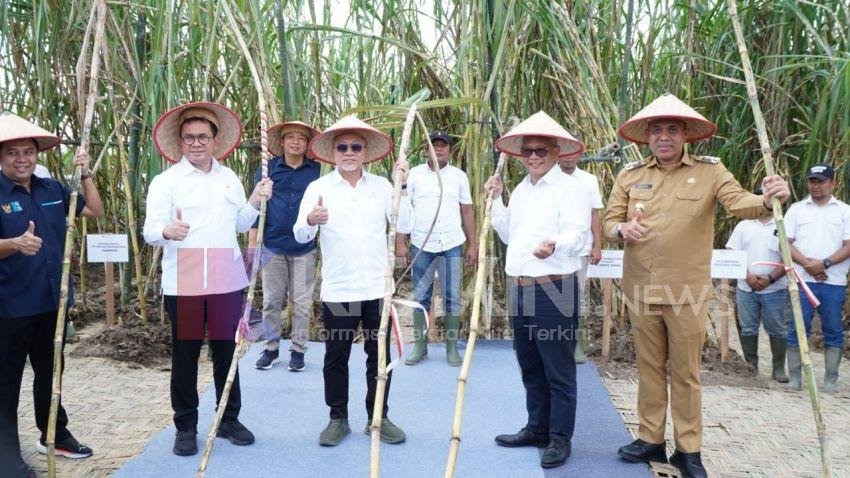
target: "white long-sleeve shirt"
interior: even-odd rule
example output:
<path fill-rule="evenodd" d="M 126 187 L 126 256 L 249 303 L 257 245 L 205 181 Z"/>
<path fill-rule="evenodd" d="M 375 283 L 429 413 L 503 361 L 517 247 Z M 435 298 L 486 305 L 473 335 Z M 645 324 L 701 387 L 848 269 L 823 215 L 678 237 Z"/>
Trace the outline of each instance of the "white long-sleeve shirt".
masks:
<path fill-rule="evenodd" d="M 204 173 L 196 168 L 185 158 L 158 175 L 151 181 L 148 192 L 143 232 L 145 240 L 151 245 L 163 247 L 162 270 L 162 294 L 189 296 L 228 293 L 243 289 L 248 283 L 236 232 L 247 232 L 260 213 L 248 202 L 241 182 L 233 171 L 214 160 L 210 173 Z M 189 223 L 189 233 L 183 241 L 165 240 L 162 232 L 176 216 L 178 207 L 182 213 L 182 221 Z"/>
<path fill-rule="evenodd" d="M 411 169 L 407 182 L 412 209 L 411 231 L 399 230 L 403 233 L 410 234 L 411 244 L 428 252 L 437 253 L 451 249 L 465 243 L 466 237 L 463 229 L 460 205 L 472 205 L 469 181 L 465 172 L 451 165 L 447 165 L 439 170 L 439 174 L 443 187 L 442 199 L 440 202 L 440 191 L 437 175 L 426 163 Z M 426 245 L 425 240 L 436 214 L 437 218 Z M 440 206 L 438 216 L 436 209 Z"/>
<path fill-rule="evenodd" d="M 510 276 L 536 276 L 569 274 L 581 269 L 580 254 L 589 233 L 589 215 L 585 189 L 576 178 L 566 175 L 556 165 L 533 185 L 528 175 L 517 185 L 510 197 L 507 208 L 500 197 L 494 200 L 491 218 L 493 227 L 507 247 L 505 272 Z M 537 259 L 532 252 L 546 239 L 553 239 L 556 245 L 554 253 L 546 259 Z"/>
<path fill-rule="evenodd" d="M 387 240 L 387 228 L 392 206 L 393 189 L 391 183 L 385 178 L 363 171 L 362 176 L 354 187 L 335 170 L 308 185 L 300 205 L 299 214 L 293 229 L 295 239 L 303 244 L 312 240 L 318 232 L 322 259 L 320 297 L 323 302 L 350 302 L 376 299 L 384 296 L 388 257 Z M 323 225 L 308 226 L 307 217 L 318 202 L 319 195 L 328 211 L 328 222 Z M 402 196 L 398 212 L 398 229 L 409 230 L 410 206 L 408 196 Z"/>

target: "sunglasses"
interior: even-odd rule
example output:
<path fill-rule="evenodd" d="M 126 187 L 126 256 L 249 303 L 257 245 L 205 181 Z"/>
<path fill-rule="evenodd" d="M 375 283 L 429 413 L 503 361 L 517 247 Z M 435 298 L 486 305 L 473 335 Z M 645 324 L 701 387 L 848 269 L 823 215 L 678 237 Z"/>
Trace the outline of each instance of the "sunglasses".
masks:
<path fill-rule="evenodd" d="M 530 158 L 534 153 L 538 157 L 542 158 L 548 155 L 550 148 L 544 147 L 540 147 L 538 148 L 520 148 L 520 154 L 526 158 Z"/>
<path fill-rule="evenodd" d="M 353 153 L 359 153 L 363 150 L 364 146 L 362 144 L 356 143 L 349 144 L 345 143 L 340 143 L 335 146 L 336 151 L 341 153 L 345 153 L 349 151 L 349 146 Z"/>

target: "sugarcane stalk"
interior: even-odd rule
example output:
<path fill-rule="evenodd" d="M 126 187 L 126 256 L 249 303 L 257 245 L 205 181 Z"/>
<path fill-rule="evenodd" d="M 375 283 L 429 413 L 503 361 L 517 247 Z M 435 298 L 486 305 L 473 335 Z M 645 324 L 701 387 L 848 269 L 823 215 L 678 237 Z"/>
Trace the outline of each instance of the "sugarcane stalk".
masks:
<path fill-rule="evenodd" d="M 79 191 L 81 187 L 81 167 L 77 166 L 72 180 L 68 214 L 67 218 L 59 302 L 53 344 L 53 371 L 51 400 L 45 440 L 47 452 L 48 476 L 52 478 L 56 477 L 55 458 L 55 434 L 59 403 L 61 395 L 61 377 L 63 361 L 63 341 L 65 329 L 65 320 L 69 290 L 71 257 L 73 252 L 73 239 L 76 226 L 76 209 Z M 97 21 L 96 25 L 89 83 L 89 89 L 80 143 L 77 154 L 87 153 L 89 147 L 91 128 L 95 107 L 98 77 L 101 57 L 100 53 L 103 40 L 106 15 L 106 5 L 104 0 L 100 0 L 92 5 L 93 13 L 96 8 Z M 79 74 L 78 83 L 85 80 L 84 74 Z M 84 49 L 82 55 L 86 55 Z"/>
<path fill-rule="evenodd" d="M 782 205 L 778 198 L 772 197 L 773 215 L 779 240 L 781 254 L 785 267 L 795 329 L 798 340 L 802 364 L 817 431 L 822 464 L 823 477 L 832 477 L 829 445 L 829 438 L 823 416 L 817 388 L 813 372 L 808 343 L 802 316 L 799 291 L 795 275 L 792 271 L 793 265 L 783 218 Z M 766 175 L 775 175 L 775 170 L 768 135 L 758 96 L 753 72 L 737 9 L 736 0 L 727 0 L 728 6 L 745 76 L 748 96 L 758 135 Z"/>
<path fill-rule="evenodd" d="M 377 337 L 378 347 L 378 361 L 377 380 L 372 419 L 371 431 L 370 477 L 375 478 L 380 477 L 380 435 L 386 386 L 388 380 L 386 347 L 388 338 L 387 333 L 390 312 L 395 286 L 393 275 L 395 260 L 395 248 L 396 226 L 402 190 L 402 174 L 394 169 L 393 176 L 393 194 L 387 239 L 387 269 L 385 275 L 385 291 Z M 406 161 L 411 132 L 416 115 L 418 99 L 411 104 L 406 117 L 399 151 L 398 162 Z"/>
<path fill-rule="evenodd" d="M 227 18 L 232 33 L 243 53 L 257 91 L 260 121 L 261 149 L 261 175 L 263 179 L 268 177 L 268 161 L 270 157 L 268 149 L 268 119 L 266 113 L 266 103 L 261 78 L 229 4 L 226 0 L 220 3 L 221 8 Z M 196 478 L 204 478 L 218 428 L 223 416 L 235 378 L 239 359 L 244 355 L 248 347 L 248 340 L 246 335 L 238 334 L 238 339 L 212 425 L 207 436 L 203 454 L 196 474 Z M 248 323 L 255 293 L 263 241 L 267 203 L 265 198 L 261 198 L 256 245 L 253 256 L 247 295 L 240 323 Z"/>
<path fill-rule="evenodd" d="M 469 335 L 460 372 L 458 378 L 454 418 L 449 453 L 444 476 L 450 478 L 454 476 L 461 438 L 461 427 L 463 415 L 463 407 L 466 387 L 474 349 L 479 331 L 479 323 L 481 299 L 486 280 L 485 279 L 487 270 L 485 266 L 486 254 L 486 247 L 479 247 L 478 254 L 478 261 L 471 313 Z M 489 237 L 491 226 L 491 211 L 494 198 L 490 193 L 486 192 L 483 221 L 480 229 L 478 241 L 479 245 L 486 245 Z M 502 153 L 497 164 L 494 174 L 500 176 L 507 157 L 506 153 Z"/>

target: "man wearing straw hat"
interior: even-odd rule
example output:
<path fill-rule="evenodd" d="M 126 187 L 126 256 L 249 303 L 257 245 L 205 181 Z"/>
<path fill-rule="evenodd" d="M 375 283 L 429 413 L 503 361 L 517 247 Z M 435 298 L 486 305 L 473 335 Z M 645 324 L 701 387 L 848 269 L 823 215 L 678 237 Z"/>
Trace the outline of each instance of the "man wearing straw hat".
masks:
<path fill-rule="evenodd" d="M 272 183 L 268 178 L 259 182 L 247 202 L 241 182 L 232 170 L 219 163 L 238 146 L 242 130 L 241 122 L 232 111 L 216 103 L 188 103 L 168 111 L 158 120 L 153 133 L 155 145 L 163 158 L 174 164 L 152 180 L 148 190 L 144 237 L 149 244 L 163 247 L 162 272 L 162 289 L 165 307 L 171 319 L 172 333 L 171 401 L 177 430 L 173 451 L 177 455 L 197 454 L 198 393 L 197 388 L 198 359 L 205 333 L 208 337 L 213 360 L 213 370 L 217 403 L 223 390 L 235 347 L 235 332 L 243 311 L 243 290 L 248 283 L 236 233 L 246 232 L 258 217 L 261 200 L 270 196 Z M 254 443 L 254 435 L 238 421 L 241 399 L 238 371 L 231 392 L 226 407 L 217 434 L 236 445 L 248 445 Z"/>
<path fill-rule="evenodd" d="M 412 278 L 414 285 L 414 300 L 422 305 L 424 310 L 429 310 L 435 273 L 439 277 L 445 311 L 446 358 L 449 365 L 458 367 L 462 363 L 457 347 L 462 308 L 460 293 L 463 266 L 473 268 L 477 264 L 478 254 L 474 213 L 468 177 L 465 172 L 449 164 L 452 152 L 452 138 L 447 132 L 433 131 L 428 138 L 433 146 L 434 153 L 432 160 L 440 166 L 437 172 L 433 169 L 433 163 L 429 161 L 411 169 L 407 189 L 411 199 L 412 212 L 411 231 L 404 231 L 396 236 L 396 256 L 406 262 L 408 254 L 407 236 L 411 235 L 410 255 L 413 261 Z M 415 309 L 414 314 L 414 329 L 415 343 L 414 350 L 404 359 L 407 365 L 417 364 L 427 357 L 426 317 L 423 310 Z M 466 254 L 462 254 L 462 243 L 467 242 Z M 432 156 L 426 144 L 428 156 Z"/>
<path fill-rule="evenodd" d="M 653 156 L 626 166 L 618 176 L 613 186 L 603 224 L 603 231 L 607 239 L 624 243 L 623 288 L 634 332 L 639 372 L 638 411 L 639 425 L 637 440 L 619 449 L 619 456 L 631 462 L 667 461 L 664 439 L 668 397 L 666 369 L 669 362 L 672 386 L 671 403 L 676 450 L 669 460 L 684 476 L 703 477 L 707 474 L 701 461 L 702 420 L 700 370 L 709 300 L 713 292 L 710 274 L 710 261 L 714 237 L 715 204 L 719 201 L 730 214 L 747 219 L 756 218 L 771 207 L 772 196 L 784 201 L 791 195 L 786 182 L 778 176 L 767 176 L 762 182 L 763 196 L 747 192 L 717 158 L 688 155 L 683 144 L 710 137 L 716 132 L 716 126 L 673 95 L 665 93 L 619 127 L 618 134 L 624 139 L 649 146 Z"/>
<path fill-rule="evenodd" d="M 392 141 L 388 136 L 351 114 L 341 119 L 313 139 L 309 145 L 310 155 L 318 160 L 336 165 L 334 171 L 311 183 L 305 192 L 294 229 L 295 239 L 303 243 L 311 242 L 319 231 L 322 256 L 320 293 L 326 334 L 323 372 L 325 401 L 330 409 L 330 421 L 318 438 L 321 446 L 336 446 L 351 432 L 348 420 L 348 363 L 358 324 L 362 329 L 366 355 L 366 409 L 369 420 L 364 431 L 368 435 L 375 401 L 378 361 L 378 331 L 386 282 L 388 248 L 386 231 L 392 207 L 393 187 L 385 178 L 367 172 L 362 165 L 385 158 L 392 150 Z M 391 372 L 386 384 L 380 437 L 383 442 L 393 444 L 405 442 L 405 433 L 387 418 Z M 404 195 L 399 210 L 399 227 L 406 230 L 409 219 L 409 201 Z M 393 169 L 406 176 L 408 169 L 407 161 L 397 161 Z M 387 359 L 391 355 L 387 339 Z"/>
<path fill-rule="evenodd" d="M 577 179 L 563 173 L 556 165 L 559 157 L 582 153 L 584 146 L 544 112 L 540 110 L 494 143 L 498 150 L 521 158 L 528 174 L 516 186 L 506 208 L 500 197 L 493 202 L 492 226 L 507 245 L 505 272 L 508 276 L 508 305 L 512 323 L 515 349 L 526 393 L 527 423 L 518 433 L 497 436 L 495 440 L 500 446 L 511 447 L 536 446 L 546 449 L 539 464 L 544 468 L 560 467 L 571 454 L 571 439 L 574 432 L 577 394 L 574 354 L 578 307 L 578 288 L 577 273 L 581 267 L 579 255 L 586 242 L 589 228 L 589 218 L 586 194 Z M 491 193 L 499 196 L 503 187 L 500 178 L 494 175 L 484 185 Z"/>
<path fill-rule="evenodd" d="M 274 183 L 273 195 L 267 204 L 262 256 L 263 318 L 265 347 L 255 366 L 261 370 L 271 369 L 278 359 L 282 325 L 281 311 L 288 292 L 292 299 L 293 306 L 289 371 L 297 372 L 304 369 L 304 354 L 307 348 L 309 320 L 316 264 L 316 240 L 302 244 L 295 240 L 292 227 L 295 223 L 303 194 L 309 184 L 320 176 L 321 167 L 318 163 L 305 156 L 309 140 L 319 132 L 301 121 L 291 121 L 272 126 L 268 131 L 268 150 L 276 157 L 268 163 L 268 176 Z M 256 246 L 257 222 L 249 232 L 249 251 L 253 251 Z M 259 182 L 262 176 L 259 168 L 254 181 Z"/>
<path fill-rule="evenodd" d="M 576 341 L 575 357 L 576 363 L 585 363 L 587 359 L 584 349 L 585 324 L 586 306 L 585 302 L 588 264 L 598 264 L 601 259 L 602 241 L 600 212 L 603 206 L 598 180 L 596 176 L 578 167 L 580 155 L 575 154 L 560 158 L 559 163 L 560 168 L 565 174 L 575 177 L 583 185 L 586 194 L 590 217 L 590 232 L 585 245 L 580 254 L 582 266 L 579 272 L 579 287 L 580 307 L 578 323 L 578 335 Z"/>
<path fill-rule="evenodd" d="M 34 472 L 21 458 L 17 424 L 17 408 L 25 364 L 28 356 L 34 373 L 33 388 L 36 424 L 42 435 L 35 446 L 40 453 L 46 453 L 45 439 L 51 400 L 54 360 L 54 337 L 59 305 L 67 217 L 71 192 L 56 180 L 35 176 L 37 153 L 57 146 L 60 141 L 57 136 L 9 112 L 0 115 L 0 242 L 0 325 L 3 331 L 0 335 L 0 466 L 3 476 L 20 477 L 34 476 Z M 89 168 L 89 156 L 81 152 L 73 162 L 82 169 L 81 196 L 77 198 L 76 215 L 96 217 L 102 213 L 102 204 Z M 55 435 L 55 451 L 57 455 L 78 459 L 92 456 L 92 450 L 75 439 L 67 428 L 69 418 L 60 402 L 58 411 Z M 68 283 L 68 305 L 73 305 L 73 285 Z"/>

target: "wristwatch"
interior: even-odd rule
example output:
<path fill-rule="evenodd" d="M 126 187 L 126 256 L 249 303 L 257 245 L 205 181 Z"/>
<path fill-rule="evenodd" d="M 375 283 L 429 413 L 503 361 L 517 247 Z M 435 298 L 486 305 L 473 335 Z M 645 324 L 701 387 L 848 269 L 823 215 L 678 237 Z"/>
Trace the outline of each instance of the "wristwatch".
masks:
<path fill-rule="evenodd" d="M 823 262 L 824 269 L 828 269 L 831 265 L 833 265 L 832 261 L 828 258 L 824 259 L 823 258 L 822 264 Z"/>
<path fill-rule="evenodd" d="M 624 239 L 624 237 L 621 231 L 621 224 L 617 224 L 615 228 L 615 233 L 618 238 L 623 239 Z"/>

